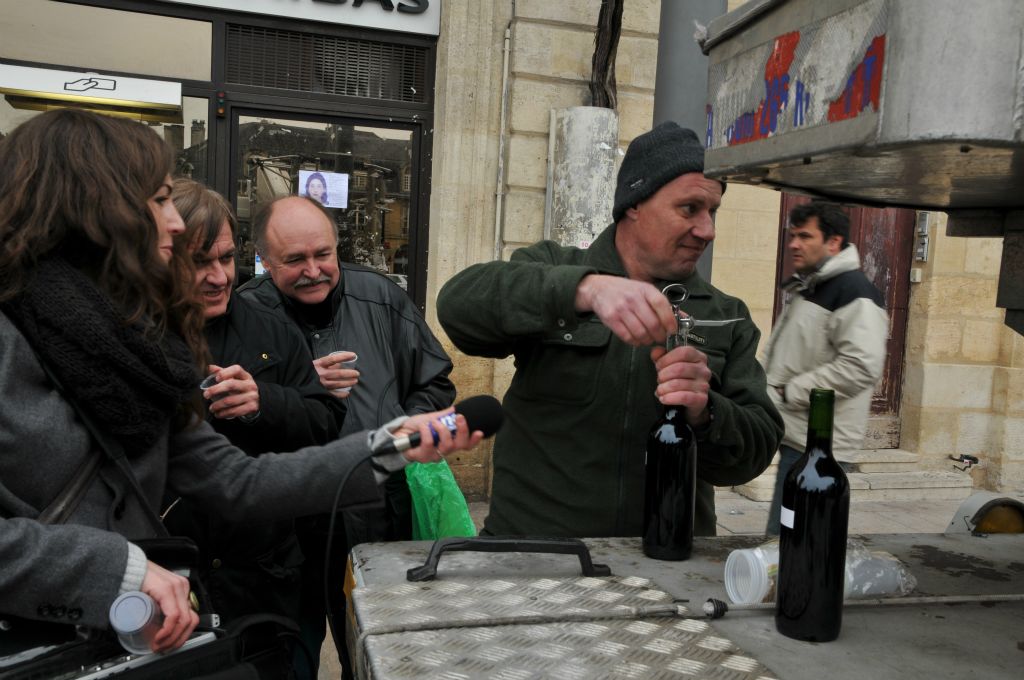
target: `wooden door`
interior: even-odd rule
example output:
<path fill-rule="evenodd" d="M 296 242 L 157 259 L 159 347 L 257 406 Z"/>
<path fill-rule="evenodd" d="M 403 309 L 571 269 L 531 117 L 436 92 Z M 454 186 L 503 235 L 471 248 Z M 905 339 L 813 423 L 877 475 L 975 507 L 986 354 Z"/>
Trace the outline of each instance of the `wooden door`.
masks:
<path fill-rule="evenodd" d="M 909 278 L 913 252 L 916 212 L 910 209 L 878 208 L 843 205 L 851 220 L 850 241 L 858 247 L 864 272 L 882 293 L 890 323 L 886 364 L 882 379 L 873 396 L 870 421 L 863 448 L 899 448 L 899 409 L 902 385 L 909 291 Z M 788 214 L 794 206 L 811 201 L 808 197 L 784 193 L 781 205 L 778 261 L 774 318 L 780 314 L 783 299 L 780 284 L 793 275 L 793 267 L 786 253 Z"/>

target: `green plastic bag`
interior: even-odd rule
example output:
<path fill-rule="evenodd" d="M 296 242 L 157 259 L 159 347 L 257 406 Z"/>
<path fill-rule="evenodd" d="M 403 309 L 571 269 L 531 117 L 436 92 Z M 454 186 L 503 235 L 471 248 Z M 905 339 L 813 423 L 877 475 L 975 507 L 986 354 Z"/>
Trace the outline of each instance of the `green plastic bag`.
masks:
<path fill-rule="evenodd" d="M 447 537 L 462 537 L 475 536 L 477 532 L 464 497 L 446 461 L 433 463 L 411 463 L 404 469 L 412 500 L 412 511 L 413 519 L 412 536 L 414 540 L 434 540 Z"/>

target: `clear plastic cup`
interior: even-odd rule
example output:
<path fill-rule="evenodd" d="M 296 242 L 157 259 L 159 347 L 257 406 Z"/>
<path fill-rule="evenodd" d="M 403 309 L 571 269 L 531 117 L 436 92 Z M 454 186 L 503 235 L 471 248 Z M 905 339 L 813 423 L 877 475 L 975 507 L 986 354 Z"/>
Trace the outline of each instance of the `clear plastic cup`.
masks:
<path fill-rule="evenodd" d="M 217 374 L 213 373 L 204 378 L 198 387 L 203 391 L 217 385 Z M 210 401 L 215 401 L 223 398 L 227 394 L 220 394 L 214 396 Z"/>
<path fill-rule="evenodd" d="M 214 373 L 207 376 L 199 385 L 201 391 L 211 388 L 217 384 L 217 374 Z M 217 394 L 209 401 L 213 402 L 223 398 L 228 394 Z M 228 418 L 224 418 L 224 420 L 234 420 L 233 416 Z"/>
<path fill-rule="evenodd" d="M 844 599 L 902 596 L 910 594 L 916 587 L 916 579 L 906 566 L 897 557 L 882 551 L 871 551 L 860 541 L 852 539 L 847 542 Z M 727 595 L 734 604 L 750 604 L 774 602 L 779 558 L 779 541 L 775 539 L 757 547 L 734 550 L 727 557 L 724 570 L 724 584 Z"/>
<path fill-rule="evenodd" d="M 354 368 L 359 355 L 355 355 L 352 359 L 339 363 L 342 368 L 350 369 Z M 332 391 L 339 394 L 351 392 L 351 387 L 344 387 L 342 388 L 338 388 Z M 349 353 L 351 352 L 344 350 L 330 352 L 328 356 Z"/>
<path fill-rule="evenodd" d="M 884 596 L 903 596 L 912 592 L 917 587 L 916 579 L 905 564 L 891 554 L 883 551 L 870 551 L 861 542 L 850 540 L 848 544 L 846 558 L 846 578 L 845 599 L 869 598 Z"/>
<path fill-rule="evenodd" d="M 775 586 L 778 567 L 778 541 L 774 540 L 754 548 L 733 550 L 726 559 L 724 578 L 726 592 L 731 601 L 736 604 L 753 604 L 763 602 L 773 602 L 775 597 Z"/>
<path fill-rule="evenodd" d="M 163 615 L 159 607 L 149 595 L 138 591 L 132 591 L 121 594 L 112 604 L 108 613 L 111 626 L 116 633 L 123 648 L 131 654 L 142 655 L 152 653 L 152 640 L 161 627 L 164 619 Z"/>

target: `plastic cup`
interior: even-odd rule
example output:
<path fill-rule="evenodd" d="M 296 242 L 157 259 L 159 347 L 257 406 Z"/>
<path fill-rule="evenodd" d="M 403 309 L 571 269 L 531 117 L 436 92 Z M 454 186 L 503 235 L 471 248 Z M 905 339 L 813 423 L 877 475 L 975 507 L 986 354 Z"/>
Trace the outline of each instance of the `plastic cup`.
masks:
<path fill-rule="evenodd" d="M 847 550 L 845 570 L 846 574 L 845 599 L 867 598 L 893 595 L 900 596 L 909 594 L 916 586 L 916 579 L 905 565 L 896 557 L 888 553 L 880 551 L 869 551 L 861 544 L 850 541 Z"/>
<path fill-rule="evenodd" d="M 141 655 L 152 653 L 151 644 L 154 637 L 162 625 L 164 617 L 159 607 L 149 595 L 138 591 L 132 591 L 121 594 L 112 604 L 108 613 L 111 626 L 116 633 L 123 648 L 131 654 Z"/>
<path fill-rule="evenodd" d="M 885 596 L 904 596 L 912 592 L 916 586 L 916 579 L 899 559 L 888 553 L 868 550 L 862 542 L 850 539 L 847 544 L 845 573 L 844 600 Z M 777 539 L 754 548 L 733 550 L 727 557 L 724 570 L 724 584 L 727 595 L 734 604 L 752 604 L 775 601 L 779 554 L 779 545 Z"/>
<path fill-rule="evenodd" d="M 216 375 L 218 374 L 214 373 L 207 376 L 199 385 L 200 389 L 204 391 L 209 388 L 213 387 L 217 384 Z M 213 402 L 223 398 L 228 394 L 217 394 L 209 401 Z M 234 416 L 229 418 L 224 418 L 224 420 L 234 420 Z"/>
<path fill-rule="evenodd" d="M 774 601 L 776 576 L 778 568 L 778 542 L 774 541 L 755 548 L 734 550 L 727 557 L 725 565 L 724 582 L 726 593 L 734 604 L 752 604 Z"/>
<path fill-rule="evenodd" d="M 343 368 L 350 369 L 354 368 L 359 355 L 355 355 L 352 359 L 341 362 L 340 366 Z M 339 394 L 351 392 L 351 387 L 344 387 L 342 388 L 338 388 L 332 391 Z M 344 350 L 330 352 L 328 356 L 331 356 L 339 354 L 349 353 L 348 351 Z"/>
<path fill-rule="evenodd" d="M 216 377 L 216 373 L 208 375 L 200 384 L 199 388 L 204 391 L 216 385 L 217 383 Z M 225 395 L 217 395 L 210 401 L 214 401 L 218 399 L 223 397 Z"/>

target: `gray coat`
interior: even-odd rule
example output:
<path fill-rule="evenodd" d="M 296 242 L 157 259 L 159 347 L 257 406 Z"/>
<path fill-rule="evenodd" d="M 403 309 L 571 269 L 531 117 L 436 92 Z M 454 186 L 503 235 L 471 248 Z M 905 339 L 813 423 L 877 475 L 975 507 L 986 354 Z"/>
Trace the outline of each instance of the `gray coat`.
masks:
<path fill-rule="evenodd" d="M 26 340 L 0 312 L 0 614 L 106 628 L 109 604 L 117 597 L 126 569 L 129 539 L 153 535 L 141 504 L 116 466 L 106 462 L 67 524 L 45 526 L 34 520 L 67 483 L 90 450 L 90 437 L 67 402 L 53 389 Z M 252 459 L 204 423 L 185 431 L 170 433 L 149 450 L 130 456 L 129 461 L 152 506 L 157 508 L 166 490 L 188 498 L 229 521 L 255 522 L 296 517 L 329 511 L 341 478 L 356 466 L 342 499 L 345 505 L 379 501 L 378 487 L 371 465 L 357 465 L 369 453 L 367 433 L 357 433 L 322 447 L 310 447 L 288 455 L 268 454 Z"/>

